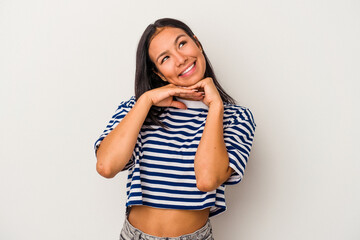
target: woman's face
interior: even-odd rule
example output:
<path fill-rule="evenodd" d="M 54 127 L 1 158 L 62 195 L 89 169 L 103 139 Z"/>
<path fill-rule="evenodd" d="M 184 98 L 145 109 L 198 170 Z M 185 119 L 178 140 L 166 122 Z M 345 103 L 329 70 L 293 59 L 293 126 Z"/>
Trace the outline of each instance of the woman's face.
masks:
<path fill-rule="evenodd" d="M 150 43 L 149 48 L 149 54 L 150 58 L 153 62 L 158 70 L 157 74 L 164 80 L 168 81 L 168 82 L 178 86 L 190 86 L 196 83 L 200 80 L 203 79 L 206 68 L 206 62 L 201 47 L 190 38 L 182 29 L 169 27 L 164 27 L 157 33 Z"/>

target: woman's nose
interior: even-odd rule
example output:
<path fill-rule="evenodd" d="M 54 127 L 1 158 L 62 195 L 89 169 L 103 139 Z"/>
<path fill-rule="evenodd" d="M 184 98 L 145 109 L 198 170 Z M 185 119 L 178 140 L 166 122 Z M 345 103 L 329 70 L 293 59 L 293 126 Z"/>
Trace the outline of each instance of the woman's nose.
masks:
<path fill-rule="evenodd" d="M 179 66 L 186 63 L 187 59 L 187 56 L 181 53 L 177 52 L 175 56 L 176 64 L 178 66 Z"/>

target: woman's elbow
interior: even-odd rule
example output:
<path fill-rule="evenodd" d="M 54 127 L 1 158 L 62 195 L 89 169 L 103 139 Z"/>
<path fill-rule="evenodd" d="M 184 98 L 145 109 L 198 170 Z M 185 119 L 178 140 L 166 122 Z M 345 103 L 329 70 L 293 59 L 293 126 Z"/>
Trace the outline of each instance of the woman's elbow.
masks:
<path fill-rule="evenodd" d="M 217 183 L 219 182 L 211 179 L 197 179 L 196 184 L 197 187 L 200 191 L 205 192 L 209 192 L 214 190 L 218 188 L 220 184 Z"/>
<path fill-rule="evenodd" d="M 100 161 L 98 161 L 96 165 L 96 169 L 98 173 L 102 176 L 106 178 L 113 178 L 116 174 L 109 165 L 107 165 Z"/>

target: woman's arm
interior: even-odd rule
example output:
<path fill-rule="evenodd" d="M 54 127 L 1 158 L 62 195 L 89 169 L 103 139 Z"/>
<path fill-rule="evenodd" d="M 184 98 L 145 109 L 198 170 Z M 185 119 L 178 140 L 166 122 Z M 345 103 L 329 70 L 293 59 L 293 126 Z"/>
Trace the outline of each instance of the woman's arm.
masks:
<path fill-rule="evenodd" d="M 226 146 L 225 145 L 223 133 L 223 115 L 224 109 L 222 100 L 211 78 L 206 78 L 190 88 L 203 88 L 205 93 L 203 101 L 209 108 L 205 126 L 195 157 L 195 172 L 198 189 L 206 192 L 214 190 L 229 178 L 233 171 L 229 166 L 229 159 Z"/>
<path fill-rule="evenodd" d="M 137 140 L 138 134 L 151 106 L 151 102 L 143 95 L 138 100 L 133 107 L 124 118 L 102 141 L 97 151 L 97 160 L 96 169 L 99 174 L 107 178 L 112 178 L 123 169 L 130 159 Z"/>
<path fill-rule="evenodd" d="M 229 166 L 229 160 L 226 146 L 225 145 L 223 134 L 223 105 L 217 105 L 213 104 L 209 106 L 208 114 L 205 126 L 195 157 L 195 170 L 198 189 L 206 192 L 211 191 L 217 188 L 229 178 L 233 171 Z"/>
<path fill-rule="evenodd" d="M 163 87 L 151 90 L 143 94 L 137 101 L 133 107 L 124 118 L 102 141 L 97 151 L 97 161 L 96 168 L 99 174 L 107 178 L 112 178 L 123 169 L 130 159 L 136 143 L 139 132 L 152 105 L 161 106 L 170 106 L 180 108 L 187 108 L 183 103 L 177 101 L 173 101 L 173 96 L 188 97 L 196 99 L 202 99 L 201 93 L 191 90 L 177 87 L 171 84 L 170 84 Z"/>

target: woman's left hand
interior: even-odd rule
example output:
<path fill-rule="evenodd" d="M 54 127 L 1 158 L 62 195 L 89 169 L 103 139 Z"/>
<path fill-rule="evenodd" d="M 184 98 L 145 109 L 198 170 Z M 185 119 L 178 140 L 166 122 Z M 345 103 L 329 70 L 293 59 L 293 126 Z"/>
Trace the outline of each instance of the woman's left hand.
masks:
<path fill-rule="evenodd" d="M 222 106 L 223 104 L 221 97 L 214 83 L 212 78 L 208 77 L 201 80 L 195 84 L 186 88 L 191 89 L 198 89 L 199 92 L 203 91 L 204 97 L 202 101 L 208 106 L 215 104 L 218 104 Z"/>

